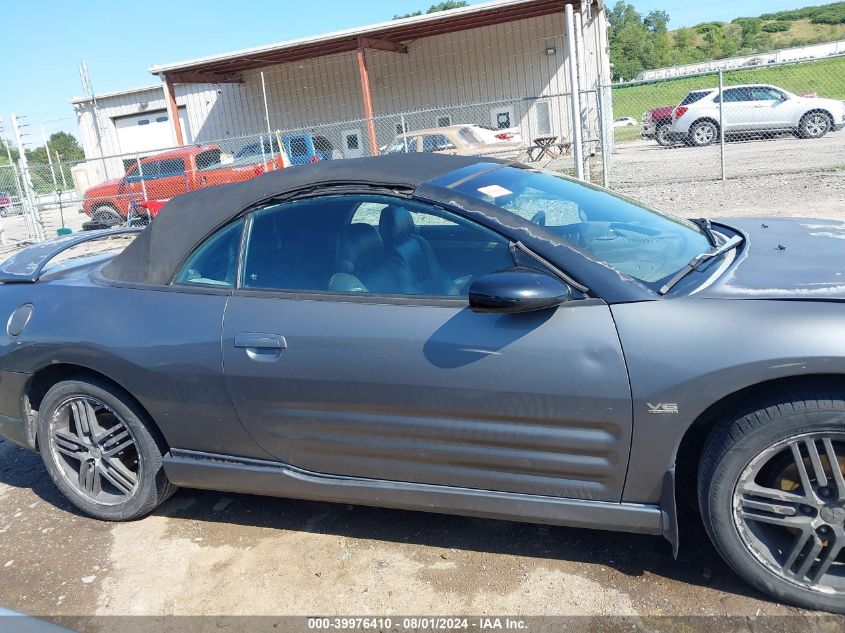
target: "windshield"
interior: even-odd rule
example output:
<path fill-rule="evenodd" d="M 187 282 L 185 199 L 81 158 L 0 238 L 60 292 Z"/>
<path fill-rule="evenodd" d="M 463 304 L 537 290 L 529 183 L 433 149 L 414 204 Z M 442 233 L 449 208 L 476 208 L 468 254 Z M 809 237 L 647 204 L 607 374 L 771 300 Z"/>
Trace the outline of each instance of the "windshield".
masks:
<path fill-rule="evenodd" d="M 712 248 L 705 234 L 693 223 L 649 209 L 633 201 L 592 185 L 548 172 L 510 167 L 503 167 L 459 183 L 454 189 L 492 204 L 543 227 L 600 260 L 656 289 L 683 268 L 694 258 Z"/>

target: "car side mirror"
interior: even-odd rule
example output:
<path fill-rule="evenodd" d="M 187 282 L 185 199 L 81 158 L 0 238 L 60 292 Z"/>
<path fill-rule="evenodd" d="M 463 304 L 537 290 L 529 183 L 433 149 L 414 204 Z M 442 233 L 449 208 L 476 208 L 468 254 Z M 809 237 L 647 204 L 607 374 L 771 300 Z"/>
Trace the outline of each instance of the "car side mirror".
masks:
<path fill-rule="evenodd" d="M 469 286 L 469 303 L 472 311 L 482 313 L 521 313 L 554 308 L 569 300 L 571 296 L 571 289 L 567 284 L 553 276 L 526 268 L 512 268 L 494 272 L 475 279 Z"/>

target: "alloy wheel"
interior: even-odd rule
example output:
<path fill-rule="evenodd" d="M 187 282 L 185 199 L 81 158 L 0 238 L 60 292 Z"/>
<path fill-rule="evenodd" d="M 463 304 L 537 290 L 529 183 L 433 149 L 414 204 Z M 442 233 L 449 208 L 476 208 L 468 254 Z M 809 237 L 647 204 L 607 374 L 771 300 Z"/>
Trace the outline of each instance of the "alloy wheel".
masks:
<path fill-rule="evenodd" d="M 826 432 L 802 435 L 782 441 L 766 449 L 751 461 L 739 477 L 733 496 L 733 520 L 743 544 L 764 566 L 779 577 L 803 588 L 830 595 L 845 595 L 845 441 L 845 433 Z"/>
<path fill-rule="evenodd" d="M 124 420 L 113 410 L 98 399 L 88 396 L 78 396 L 67 399 L 57 407 L 50 423 L 49 432 L 50 449 L 61 476 L 85 499 L 103 505 L 115 505 L 125 502 L 135 494 L 141 480 L 140 463 L 136 441 Z"/>
<path fill-rule="evenodd" d="M 825 135 L 828 131 L 830 122 L 826 116 L 820 113 L 816 113 L 809 116 L 805 124 L 805 130 L 808 136 L 815 138 Z"/>
<path fill-rule="evenodd" d="M 715 128 L 710 125 L 700 125 L 693 132 L 694 139 L 697 145 L 708 145 L 714 141 L 716 134 Z"/>

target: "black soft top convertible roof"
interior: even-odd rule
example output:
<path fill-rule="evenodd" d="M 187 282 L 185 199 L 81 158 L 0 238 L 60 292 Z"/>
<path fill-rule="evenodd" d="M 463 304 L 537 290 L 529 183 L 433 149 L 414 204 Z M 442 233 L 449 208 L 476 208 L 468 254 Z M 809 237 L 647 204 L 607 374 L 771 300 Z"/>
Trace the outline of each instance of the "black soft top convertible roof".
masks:
<path fill-rule="evenodd" d="M 186 256 L 214 231 L 256 205 L 269 200 L 290 196 L 315 186 L 356 185 L 414 190 L 421 184 L 453 171 L 478 163 L 507 163 L 487 157 L 469 157 L 449 156 L 427 153 L 414 153 L 385 156 L 320 162 L 313 165 L 296 166 L 268 173 L 244 182 L 221 185 L 195 191 L 176 197 L 166 205 L 147 229 L 102 269 L 103 276 L 116 281 L 162 285 L 169 283 Z"/>

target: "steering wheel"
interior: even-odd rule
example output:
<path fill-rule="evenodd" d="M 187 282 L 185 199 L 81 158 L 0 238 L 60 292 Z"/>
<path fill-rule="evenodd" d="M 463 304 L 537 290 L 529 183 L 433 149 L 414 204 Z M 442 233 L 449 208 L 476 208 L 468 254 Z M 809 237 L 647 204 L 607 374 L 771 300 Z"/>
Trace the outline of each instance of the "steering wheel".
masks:
<path fill-rule="evenodd" d="M 539 211 L 531 218 L 530 222 L 539 226 L 544 227 L 546 226 L 546 220 L 547 216 L 545 211 Z"/>

